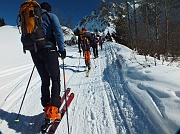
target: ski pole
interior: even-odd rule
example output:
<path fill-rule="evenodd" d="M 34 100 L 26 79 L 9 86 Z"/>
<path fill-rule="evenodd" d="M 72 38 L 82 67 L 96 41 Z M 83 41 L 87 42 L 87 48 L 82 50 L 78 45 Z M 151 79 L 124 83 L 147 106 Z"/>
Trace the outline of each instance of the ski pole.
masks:
<path fill-rule="evenodd" d="M 94 57 L 93 59 L 95 67 L 96 68 L 97 67 L 95 61 Z"/>
<path fill-rule="evenodd" d="M 79 63 L 78 68 L 78 72 L 79 70 L 80 62 L 81 54 L 80 52 Z"/>
<path fill-rule="evenodd" d="M 15 120 L 13 121 L 17 123 L 18 121 L 19 123 L 19 115 L 24 101 L 27 91 L 28 88 L 33 74 L 35 68 L 35 64 L 34 66 L 31 73 L 27 86 L 23 97 L 19 111 Z"/>
<path fill-rule="evenodd" d="M 67 120 L 68 134 L 70 134 L 69 129 L 69 125 L 68 112 L 68 108 L 67 101 L 67 97 L 65 96 L 66 110 Z M 65 81 L 66 83 L 65 74 L 64 63 L 64 59 L 62 59 L 63 63 L 63 69 L 64 83 L 64 90 L 66 94 L 66 86 Z"/>

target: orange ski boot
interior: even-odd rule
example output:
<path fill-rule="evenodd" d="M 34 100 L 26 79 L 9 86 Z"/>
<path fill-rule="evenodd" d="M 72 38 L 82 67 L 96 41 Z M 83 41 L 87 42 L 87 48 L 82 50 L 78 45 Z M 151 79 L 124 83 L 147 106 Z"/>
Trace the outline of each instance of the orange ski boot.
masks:
<path fill-rule="evenodd" d="M 60 120 L 61 118 L 61 114 L 59 112 L 59 108 L 58 108 L 55 106 L 49 106 L 49 107 L 46 112 L 46 117 L 51 119 L 52 123 L 53 122 L 56 120 Z"/>
<path fill-rule="evenodd" d="M 46 116 L 47 118 L 48 116 L 47 112 L 50 106 L 45 106 L 43 110 L 45 112 Z"/>

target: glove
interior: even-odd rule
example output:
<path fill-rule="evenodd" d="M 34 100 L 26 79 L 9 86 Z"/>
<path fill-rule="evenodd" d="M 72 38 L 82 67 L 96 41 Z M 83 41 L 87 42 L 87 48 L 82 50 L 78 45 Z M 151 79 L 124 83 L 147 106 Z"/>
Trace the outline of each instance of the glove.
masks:
<path fill-rule="evenodd" d="M 64 51 L 59 51 L 59 52 L 61 56 L 60 55 L 61 59 L 65 59 L 66 57 L 66 50 L 64 48 Z"/>

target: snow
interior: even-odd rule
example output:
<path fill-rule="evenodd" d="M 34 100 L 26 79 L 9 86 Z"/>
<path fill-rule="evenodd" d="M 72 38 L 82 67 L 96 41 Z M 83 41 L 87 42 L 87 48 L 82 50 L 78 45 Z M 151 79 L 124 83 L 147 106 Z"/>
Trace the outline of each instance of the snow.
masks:
<path fill-rule="evenodd" d="M 85 77 L 84 64 L 83 56 L 79 56 L 77 44 L 76 46 L 66 47 L 67 53 L 67 57 L 65 60 L 65 69 L 66 87 L 70 87 L 74 93 L 75 97 L 68 110 L 70 133 L 73 134 L 150 134 L 175 134 L 179 128 L 180 124 L 180 81 L 180 68 L 172 65 L 167 67 L 168 62 L 162 65 L 162 61 L 158 61 L 156 66 L 153 65 L 154 58 L 147 57 L 148 61 L 145 65 L 144 56 L 139 55 L 122 45 L 111 42 L 107 42 L 103 44 L 103 50 L 99 50 L 99 58 L 95 59 L 91 58 L 92 70 L 90 73 L 90 77 Z M 31 134 L 40 133 L 40 126 L 42 125 L 44 116 L 40 102 L 41 93 L 40 91 L 41 81 L 36 69 L 35 68 L 19 117 L 19 123 L 14 122 L 17 116 L 24 94 L 33 67 L 33 63 L 29 53 L 23 54 L 19 31 L 16 27 L 10 26 L 0 27 L 0 58 L 0 123 L 0 134 L 14 134 L 18 133 L 27 134 Z M 67 134 L 67 120 L 65 115 L 55 133 Z M 62 85 L 61 96 L 64 91 L 63 73 L 61 69 L 61 87 Z M 62 60 L 59 59 L 61 68 L 62 68 Z M 138 62 L 144 65 L 144 67 L 138 63 Z"/>

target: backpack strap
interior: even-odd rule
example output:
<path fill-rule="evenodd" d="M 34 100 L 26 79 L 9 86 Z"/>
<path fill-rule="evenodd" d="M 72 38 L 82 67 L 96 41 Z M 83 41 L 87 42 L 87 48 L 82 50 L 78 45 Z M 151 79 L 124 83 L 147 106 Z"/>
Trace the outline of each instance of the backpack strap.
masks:
<path fill-rule="evenodd" d="M 51 30 L 51 35 L 49 39 L 47 39 L 47 43 L 48 41 L 56 51 L 57 50 L 56 46 L 55 35 L 53 34 L 53 30 Z M 52 21 L 51 17 L 50 16 L 47 11 L 46 11 L 42 13 L 42 15 L 45 14 L 48 18 L 50 22 L 51 27 L 53 28 Z"/>
<path fill-rule="evenodd" d="M 52 21 L 50 17 L 50 16 L 46 10 L 45 12 L 41 13 L 43 14 L 41 15 L 46 14 L 52 26 Z"/>

